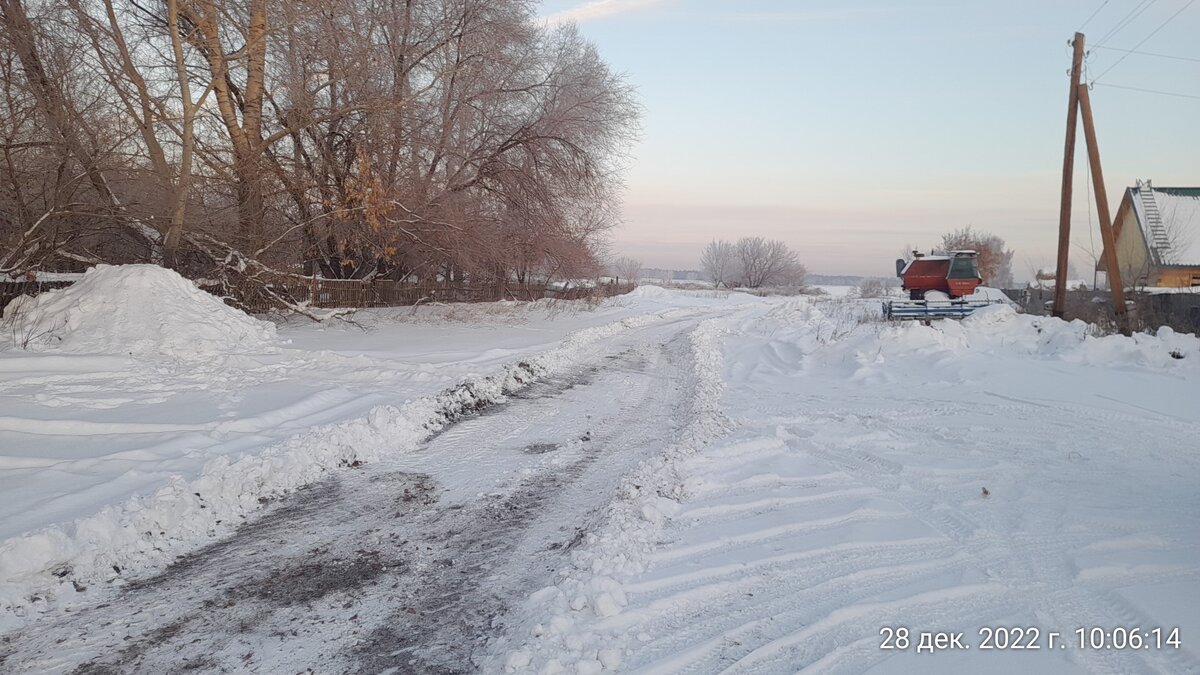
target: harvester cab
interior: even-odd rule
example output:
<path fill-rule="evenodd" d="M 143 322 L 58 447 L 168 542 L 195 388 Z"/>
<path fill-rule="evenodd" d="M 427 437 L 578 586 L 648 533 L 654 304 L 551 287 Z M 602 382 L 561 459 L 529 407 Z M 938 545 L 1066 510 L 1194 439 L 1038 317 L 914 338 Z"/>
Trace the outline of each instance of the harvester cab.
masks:
<path fill-rule="evenodd" d="M 896 264 L 897 276 L 901 279 L 902 287 L 909 295 L 909 300 L 886 301 L 883 306 L 884 315 L 889 319 L 906 320 L 927 320 L 935 318 L 963 318 L 979 308 L 991 304 L 986 300 L 974 300 L 970 298 L 982 282 L 978 269 L 977 252 L 968 250 L 950 252 L 945 255 L 924 255 L 914 250 L 912 260 L 897 259 Z"/>
<path fill-rule="evenodd" d="M 934 291 L 944 294 L 948 300 L 972 294 L 982 281 L 977 264 L 977 253 L 973 251 L 954 251 L 947 255 L 924 255 L 914 250 L 914 258 L 909 261 L 897 260 L 897 272 L 902 282 L 902 288 L 910 293 L 910 300 L 924 300 L 927 292 Z"/>

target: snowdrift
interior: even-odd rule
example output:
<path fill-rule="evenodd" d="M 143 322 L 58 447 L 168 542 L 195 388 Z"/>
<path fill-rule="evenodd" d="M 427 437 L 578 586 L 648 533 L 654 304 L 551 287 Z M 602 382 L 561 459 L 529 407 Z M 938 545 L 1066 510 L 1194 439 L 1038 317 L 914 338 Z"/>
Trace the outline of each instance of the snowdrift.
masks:
<path fill-rule="evenodd" d="M 35 351 L 56 350 L 69 353 L 157 355 L 189 360 L 219 354 L 269 353 L 276 351 L 276 326 L 254 318 L 226 304 L 173 271 L 154 265 L 97 265 L 70 287 L 14 300 L 4 309 L 5 337 L 20 347 Z"/>
<path fill-rule="evenodd" d="M 1168 327 L 1162 327 L 1155 333 L 1137 333 L 1130 337 L 1118 335 L 1096 336 L 1094 327 L 1080 320 L 1064 321 L 1060 319 L 1020 314 L 1005 305 L 982 309 L 961 322 L 943 321 L 931 327 L 907 326 L 884 335 L 880 343 L 882 356 L 902 357 L 912 353 L 949 355 L 958 352 L 981 352 L 999 355 L 1031 356 L 1077 364 L 1109 367 L 1192 370 L 1200 369 L 1200 339 L 1188 334 L 1178 334 Z"/>
<path fill-rule="evenodd" d="M 1189 372 L 1200 370 L 1200 338 L 1162 327 L 1155 333 L 1139 333 L 1129 337 L 1118 335 L 1097 336 L 1095 327 L 1082 321 L 1021 314 L 1004 304 L 983 308 L 962 321 L 940 320 L 927 327 L 917 322 L 892 324 L 874 321 L 875 310 L 864 303 L 823 303 L 800 299 L 779 305 L 765 315 L 755 330 L 769 332 L 780 368 L 845 368 L 852 377 L 909 377 L 916 371 L 954 381 L 966 375 L 970 360 L 979 355 L 1024 359 L 1033 358 L 1084 365 Z M 898 363 L 907 367 L 896 371 Z"/>
<path fill-rule="evenodd" d="M 531 594 L 509 618 L 514 627 L 491 645 L 482 665 L 484 672 L 563 673 L 569 669 L 582 674 L 619 670 L 628 650 L 613 640 L 607 621 L 618 623 L 628 601 L 620 581 L 647 571 L 650 553 L 659 545 L 663 526 L 677 511 L 686 491 L 679 482 L 682 465 L 711 442 L 727 433 L 734 425 L 721 408 L 724 361 L 720 344 L 736 316 L 707 319 L 688 335 L 689 361 L 681 374 L 688 390 L 695 392 L 681 426 L 662 455 L 644 462 L 624 480 L 614 500 L 602 516 L 602 525 L 584 536 L 583 545 L 573 552 L 568 563 L 558 570 L 556 582 Z"/>
<path fill-rule="evenodd" d="M 433 434 L 469 412 L 494 404 L 538 379 L 573 368 L 593 354 L 596 343 L 632 329 L 691 314 L 685 310 L 667 308 L 573 331 L 549 350 L 534 346 L 539 351 L 485 374 L 466 376 L 456 385 L 433 395 L 410 398 L 400 405 L 376 405 L 364 415 L 307 428 L 278 443 L 231 456 L 213 456 L 197 475 L 172 475 L 159 488 L 107 506 L 99 512 L 0 541 L 0 634 L 23 625 L 30 619 L 61 604 L 75 604 L 148 571 L 158 569 L 204 542 L 228 533 L 265 502 L 312 483 L 339 468 L 377 460 L 392 454 L 413 451 Z M 172 316 L 189 313 L 174 305 Z"/>
<path fill-rule="evenodd" d="M 879 321 L 878 302 L 798 298 L 731 317 L 738 329 L 707 321 L 691 337 L 695 360 L 683 385 L 695 393 L 695 408 L 684 417 L 679 441 L 631 477 L 601 523 L 584 537 L 552 584 L 532 594 L 505 619 L 507 630 L 482 661 L 483 671 L 516 673 L 685 672 L 776 672 L 858 670 L 881 663 L 876 636 L 880 614 L 936 623 L 960 620 L 970 634 L 1000 617 L 1009 622 L 1079 624 L 1085 615 L 1142 624 L 1181 624 L 1190 604 L 1162 600 L 1194 579 L 1194 537 L 1179 535 L 1170 515 L 1194 503 L 1189 439 L 1194 438 L 1195 407 L 1171 403 L 1200 376 L 1200 339 L 1166 330 L 1131 337 L 1098 335 L 1084 322 L 1021 315 L 1000 304 L 963 321 L 896 324 Z M 1106 597 L 1101 578 L 1148 609 L 1090 602 Z M 928 672 L 928 663 L 896 660 L 883 665 L 888 672 Z M 1062 608 L 1062 615 L 1027 609 L 1046 596 Z M 1037 671 L 1080 669 L 1075 655 Z M 1061 597 L 1090 599 L 1067 607 Z M 972 670 L 959 661 L 944 672 Z"/>

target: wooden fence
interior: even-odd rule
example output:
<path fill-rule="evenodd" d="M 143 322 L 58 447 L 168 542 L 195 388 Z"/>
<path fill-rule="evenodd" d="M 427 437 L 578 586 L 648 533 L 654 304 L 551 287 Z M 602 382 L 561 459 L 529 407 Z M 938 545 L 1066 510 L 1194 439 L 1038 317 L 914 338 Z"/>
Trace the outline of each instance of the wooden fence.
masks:
<path fill-rule="evenodd" d="M 604 284 L 596 286 L 563 289 L 544 284 L 494 284 L 486 285 L 411 283 L 381 280 L 368 281 L 317 279 L 302 277 L 292 277 L 273 283 L 264 291 L 241 293 L 229 298 L 218 288 L 204 288 L 251 313 L 264 313 L 284 307 L 282 299 L 295 304 L 315 308 L 359 308 L 404 306 L 427 303 L 458 303 L 491 302 L 502 300 L 573 299 L 613 296 L 628 293 L 634 286 L 629 284 Z M 47 282 L 0 282 L 0 310 L 12 299 L 22 295 L 35 295 L 41 292 L 71 285 L 71 281 Z"/>
<path fill-rule="evenodd" d="M 1154 294 L 1139 292 L 1135 290 L 1126 292 L 1126 299 L 1132 306 L 1129 316 L 1134 331 L 1153 331 L 1162 326 L 1168 326 L 1179 332 L 1200 334 L 1200 288 L 1193 292 Z M 1110 292 L 1103 290 L 1069 290 L 1066 295 L 1065 313 L 1068 318 L 1076 318 L 1111 329 L 1116 326 Z M 1013 300 L 1021 306 L 1023 311 L 1030 314 L 1049 315 L 1054 289 L 1017 289 L 1003 291 Z"/>

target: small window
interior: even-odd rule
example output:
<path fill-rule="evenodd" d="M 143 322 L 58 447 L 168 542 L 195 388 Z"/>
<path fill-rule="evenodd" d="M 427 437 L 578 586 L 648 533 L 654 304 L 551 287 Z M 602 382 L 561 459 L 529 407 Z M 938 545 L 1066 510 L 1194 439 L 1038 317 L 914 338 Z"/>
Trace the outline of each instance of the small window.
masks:
<path fill-rule="evenodd" d="M 947 276 L 948 279 L 973 279 L 979 277 L 975 257 L 960 256 L 952 259 L 949 272 Z"/>

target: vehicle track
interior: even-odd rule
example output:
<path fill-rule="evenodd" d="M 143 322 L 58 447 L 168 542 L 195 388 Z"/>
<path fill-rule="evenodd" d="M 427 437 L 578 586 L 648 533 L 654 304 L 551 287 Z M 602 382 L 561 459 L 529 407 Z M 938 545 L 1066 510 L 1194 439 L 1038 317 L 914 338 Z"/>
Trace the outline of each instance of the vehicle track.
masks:
<path fill-rule="evenodd" d="M 600 516 L 624 474 L 668 443 L 689 397 L 678 380 L 688 358 L 687 337 L 696 320 L 683 318 L 643 327 L 605 343 L 587 364 L 571 373 L 533 385 L 502 404 L 453 424 L 414 454 L 343 471 L 280 500 L 228 538 L 182 558 L 160 574 L 135 581 L 106 603 L 46 617 L 0 644 L 0 667 L 7 672 L 142 673 L 180 672 L 337 672 L 472 673 L 476 651 L 505 628 L 505 610 L 551 580 L 554 571 Z"/>
<path fill-rule="evenodd" d="M 600 623 L 614 642 L 633 651 L 627 665 L 631 672 L 715 673 L 880 672 L 966 672 L 989 663 L 1036 672 L 1200 672 L 1187 650 L 1063 650 L 996 654 L 976 650 L 967 661 L 880 650 L 880 626 L 906 626 L 916 630 L 961 630 L 976 645 L 980 626 L 1027 625 L 1060 632 L 1059 645 L 1079 626 L 1154 626 L 1153 618 L 1122 598 L 1121 589 L 1148 583 L 1194 587 L 1198 574 L 1186 565 L 1145 570 L 1105 566 L 1108 552 L 1162 551 L 1165 559 L 1179 561 L 1198 553 L 1193 524 L 1168 517 L 1180 507 L 1179 494 L 1159 494 L 1140 485 L 1121 489 L 1128 476 L 1188 475 L 1198 463 L 1178 449 L 1194 446 L 1196 424 L 1166 415 L 1140 417 L 1097 394 L 1095 405 L 992 392 L 965 385 L 898 390 L 896 397 L 864 396 L 860 385 L 847 385 L 837 376 L 784 365 L 805 357 L 751 336 L 726 348 L 730 362 L 725 400 L 744 413 L 738 432 L 690 462 L 685 475 L 697 487 L 672 518 L 649 572 L 623 586 L 630 602 L 623 614 Z M 1061 486 L 1081 499 L 1047 510 L 1039 493 Z M 1149 523 L 1122 516 L 1129 505 L 1164 513 L 1164 521 Z M 739 361 L 761 356 L 767 362 L 748 367 Z M 890 527 L 904 532 L 887 542 Z"/>

